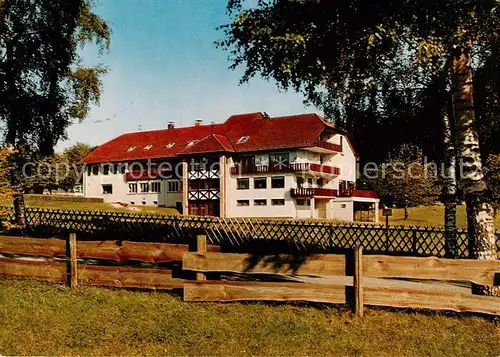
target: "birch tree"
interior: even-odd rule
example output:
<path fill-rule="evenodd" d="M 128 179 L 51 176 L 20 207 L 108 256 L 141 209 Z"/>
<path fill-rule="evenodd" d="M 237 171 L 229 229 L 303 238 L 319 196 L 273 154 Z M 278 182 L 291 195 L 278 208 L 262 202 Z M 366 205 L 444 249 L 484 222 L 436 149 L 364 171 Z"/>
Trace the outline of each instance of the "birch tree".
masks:
<path fill-rule="evenodd" d="M 109 47 L 110 31 L 106 22 L 92 11 L 94 0 L 0 0 L 0 121 L 3 125 L 4 142 L 15 149 L 14 172 L 11 176 L 11 185 L 16 188 L 14 204 L 18 224 L 23 225 L 24 209 L 24 202 L 22 194 L 25 189 L 25 181 L 21 173 L 22 168 L 27 161 L 37 157 L 51 155 L 58 141 L 65 138 L 67 127 L 75 121 L 83 120 L 88 114 L 91 105 L 98 104 L 101 93 L 101 77 L 107 70 L 101 66 L 85 66 L 79 54 L 79 48 L 88 44 L 96 44 L 102 52 Z"/>
<path fill-rule="evenodd" d="M 243 82 L 258 74 L 277 83 L 279 87 L 303 92 L 309 102 L 321 104 L 324 99 L 341 103 L 360 91 L 376 87 L 391 70 L 394 59 L 402 56 L 418 76 L 426 73 L 432 76 L 446 73 L 451 80 L 453 115 L 458 162 L 462 165 L 459 176 L 467 208 L 470 247 L 473 255 L 479 259 L 496 259 L 496 248 L 491 204 L 484 181 L 474 110 L 471 62 L 473 55 L 481 62 L 481 58 L 489 56 L 492 47 L 500 42 L 500 6 L 497 0 L 472 1 L 466 0 L 442 1 L 406 0 L 400 1 L 354 0 L 338 2 L 320 0 L 303 2 L 279 0 L 262 0 L 252 7 L 246 1 L 230 0 L 228 6 L 232 22 L 224 27 L 225 39 L 218 44 L 229 51 L 233 68 L 244 66 Z"/>

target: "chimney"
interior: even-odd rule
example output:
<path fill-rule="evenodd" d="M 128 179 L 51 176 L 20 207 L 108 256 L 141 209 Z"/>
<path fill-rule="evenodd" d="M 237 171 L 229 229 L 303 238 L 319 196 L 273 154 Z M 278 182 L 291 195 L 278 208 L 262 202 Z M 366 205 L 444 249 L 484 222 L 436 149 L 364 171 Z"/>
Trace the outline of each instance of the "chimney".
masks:
<path fill-rule="evenodd" d="M 203 124 L 203 120 L 201 119 L 196 119 L 195 122 L 195 126 L 202 126 Z"/>
<path fill-rule="evenodd" d="M 168 124 L 167 128 L 170 130 L 175 128 L 175 123 L 173 121 L 169 121 Z"/>

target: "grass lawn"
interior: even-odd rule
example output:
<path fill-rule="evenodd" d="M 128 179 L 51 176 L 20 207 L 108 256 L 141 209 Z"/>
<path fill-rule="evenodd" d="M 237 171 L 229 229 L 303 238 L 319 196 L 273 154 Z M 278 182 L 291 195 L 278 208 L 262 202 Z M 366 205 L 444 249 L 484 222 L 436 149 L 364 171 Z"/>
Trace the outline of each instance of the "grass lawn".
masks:
<path fill-rule="evenodd" d="M 31 281 L 0 279 L 0 355 L 307 355 L 370 356 L 500 356 L 500 321 L 477 316 L 453 315 L 368 309 L 363 319 L 354 318 L 348 311 L 323 305 L 309 306 L 305 305 L 250 303 L 246 304 L 184 303 L 177 297 L 164 293 L 124 291 L 82 287 L 72 292 L 67 287 Z"/>
<path fill-rule="evenodd" d="M 404 218 L 404 209 L 393 209 L 393 216 L 389 218 L 390 224 L 401 225 L 430 226 L 444 226 L 444 206 L 425 206 L 410 208 L 408 209 L 409 213 L 409 217 L 406 221 Z M 465 228 L 467 227 L 465 205 L 460 205 L 457 209 L 457 223 L 458 227 Z M 500 228 L 500 216 L 498 213 L 495 220 L 496 227 Z M 385 217 L 380 216 L 380 222 L 385 224 Z"/>
<path fill-rule="evenodd" d="M 53 209 L 83 210 L 113 211 L 142 212 L 169 215 L 179 215 L 179 213 L 176 209 L 170 208 L 164 208 L 152 206 L 133 206 L 138 210 L 134 211 L 123 207 L 115 207 L 108 203 L 91 202 L 64 201 L 50 200 L 50 197 L 45 198 L 37 195 L 25 195 L 25 202 L 28 207 L 37 207 Z M 0 205 L 11 205 L 13 202 L 0 202 Z"/>

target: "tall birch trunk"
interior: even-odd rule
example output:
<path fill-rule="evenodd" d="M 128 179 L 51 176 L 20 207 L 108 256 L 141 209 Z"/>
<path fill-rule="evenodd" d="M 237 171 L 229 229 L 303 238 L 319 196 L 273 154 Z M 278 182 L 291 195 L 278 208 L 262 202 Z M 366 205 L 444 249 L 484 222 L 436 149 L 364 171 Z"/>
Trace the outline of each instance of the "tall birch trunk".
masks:
<path fill-rule="evenodd" d="M 444 215 L 445 231 L 445 246 L 446 256 L 454 258 L 458 256 L 457 226 L 456 225 L 457 199 L 456 154 L 449 115 L 448 106 L 443 109 L 442 115 L 444 134 L 444 160 L 443 185 L 443 201 L 445 209 Z"/>
<path fill-rule="evenodd" d="M 493 214 L 493 208 L 484 179 L 479 144 L 479 139 L 475 124 L 475 118 L 473 96 L 473 84 L 471 64 L 471 53 L 472 45 L 470 41 L 453 53 L 451 71 L 453 91 L 453 106 L 455 121 L 457 154 L 460 165 L 460 182 L 464 193 L 467 210 L 467 217 L 469 241 L 469 249 L 475 259 L 484 260 L 492 260 L 497 259 L 496 239 Z M 494 287 L 483 287 L 481 292 L 493 293 Z"/>

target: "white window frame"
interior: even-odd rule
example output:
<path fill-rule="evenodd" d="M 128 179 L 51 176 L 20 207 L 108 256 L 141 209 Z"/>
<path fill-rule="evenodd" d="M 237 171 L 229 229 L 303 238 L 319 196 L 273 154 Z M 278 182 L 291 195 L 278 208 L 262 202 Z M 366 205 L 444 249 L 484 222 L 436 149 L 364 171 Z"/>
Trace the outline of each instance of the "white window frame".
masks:
<path fill-rule="evenodd" d="M 167 186 L 168 192 L 180 192 L 180 181 L 178 180 L 170 180 L 168 181 L 167 182 Z M 176 186 L 176 189 L 171 190 L 173 186 Z"/>
<path fill-rule="evenodd" d="M 161 193 L 161 181 L 153 181 L 155 182 L 151 182 L 150 187 L 150 192 L 153 193 Z"/>
<path fill-rule="evenodd" d="M 136 183 L 129 183 L 129 194 L 134 194 L 138 193 L 138 184 Z"/>

